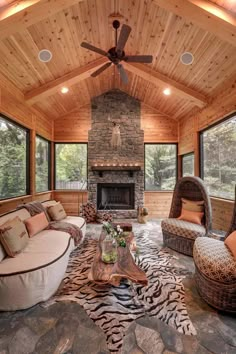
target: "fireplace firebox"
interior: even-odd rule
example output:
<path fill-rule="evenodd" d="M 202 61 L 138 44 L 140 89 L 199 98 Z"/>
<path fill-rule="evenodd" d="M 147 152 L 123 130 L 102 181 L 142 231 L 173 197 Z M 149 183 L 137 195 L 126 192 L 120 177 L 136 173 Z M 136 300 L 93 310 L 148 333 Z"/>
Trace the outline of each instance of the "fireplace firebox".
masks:
<path fill-rule="evenodd" d="M 135 187 L 134 183 L 97 183 L 97 210 L 127 210 L 134 209 L 134 197 Z"/>

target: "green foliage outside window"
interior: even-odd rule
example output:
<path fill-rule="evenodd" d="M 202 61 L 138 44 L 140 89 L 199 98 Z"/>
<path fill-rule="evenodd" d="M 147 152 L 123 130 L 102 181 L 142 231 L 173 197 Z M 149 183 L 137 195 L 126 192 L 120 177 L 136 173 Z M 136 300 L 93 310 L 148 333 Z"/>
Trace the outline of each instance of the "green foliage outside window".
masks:
<path fill-rule="evenodd" d="M 173 190 L 176 182 L 176 174 L 177 170 L 176 165 L 176 144 L 145 144 L 145 189 L 150 191 L 161 190 Z"/>
<path fill-rule="evenodd" d="M 207 130 L 202 133 L 203 173 L 203 179 L 208 188 L 209 194 L 212 196 L 230 199 L 234 199 L 234 190 L 236 182 L 236 115 L 231 118 Z"/>
<path fill-rule="evenodd" d="M 49 142 L 44 139 L 37 136 L 36 139 L 35 164 L 36 162 L 36 192 L 41 192 L 49 190 L 49 150 L 50 146 Z"/>
<path fill-rule="evenodd" d="M 27 130 L 24 129 L 4 118 L 0 116 L 0 185 L 0 199 L 5 199 L 19 196 L 27 194 L 27 176 L 26 172 L 27 158 Z"/>
<path fill-rule="evenodd" d="M 194 155 L 192 152 L 191 154 L 187 154 L 182 156 L 182 175 L 183 177 L 188 176 L 194 176 Z"/>
<path fill-rule="evenodd" d="M 56 174 L 56 189 L 87 189 L 87 144 L 76 143 L 70 144 L 55 144 Z"/>

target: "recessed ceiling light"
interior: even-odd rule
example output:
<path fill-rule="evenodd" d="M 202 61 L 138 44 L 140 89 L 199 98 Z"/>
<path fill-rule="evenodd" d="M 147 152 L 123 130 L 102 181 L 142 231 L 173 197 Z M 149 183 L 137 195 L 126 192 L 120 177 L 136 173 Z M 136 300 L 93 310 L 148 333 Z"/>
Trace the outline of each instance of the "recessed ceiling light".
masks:
<path fill-rule="evenodd" d="M 69 89 L 68 87 L 62 87 L 61 89 L 61 93 L 65 94 L 68 93 Z"/>
<path fill-rule="evenodd" d="M 188 52 L 185 52 L 181 54 L 180 59 L 181 63 L 185 65 L 191 65 L 193 63 L 194 59 L 194 57 L 192 53 Z"/>
<path fill-rule="evenodd" d="M 169 94 L 170 96 L 171 92 L 170 88 L 167 88 L 163 90 L 163 93 L 168 96 Z"/>
<path fill-rule="evenodd" d="M 49 62 L 52 58 L 52 54 L 49 50 L 45 49 L 43 49 L 39 51 L 38 55 L 38 59 L 42 62 Z"/>

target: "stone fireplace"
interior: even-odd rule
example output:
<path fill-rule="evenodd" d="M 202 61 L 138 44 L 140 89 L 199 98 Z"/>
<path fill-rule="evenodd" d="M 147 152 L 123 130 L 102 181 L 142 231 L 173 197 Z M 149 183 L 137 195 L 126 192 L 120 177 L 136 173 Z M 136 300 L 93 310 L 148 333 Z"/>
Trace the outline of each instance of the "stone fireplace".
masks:
<path fill-rule="evenodd" d="M 138 205 L 143 205 L 144 191 L 144 133 L 141 129 L 141 115 L 140 102 L 132 97 L 118 90 L 113 90 L 91 100 L 91 130 L 89 131 L 88 144 L 88 198 L 97 205 L 98 210 L 111 210 L 115 217 L 126 218 L 136 218 Z M 112 148 L 111 143 L 113 121 L 120 125 L 121 141 L 121 146 L 116 148 Z"/>

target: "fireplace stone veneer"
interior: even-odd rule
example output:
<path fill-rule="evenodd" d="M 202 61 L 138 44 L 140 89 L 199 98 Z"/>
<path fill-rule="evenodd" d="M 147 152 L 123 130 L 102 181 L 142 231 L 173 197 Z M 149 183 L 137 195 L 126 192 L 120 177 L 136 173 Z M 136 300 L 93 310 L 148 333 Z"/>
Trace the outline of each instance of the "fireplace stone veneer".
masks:
<path fill-rule="evenodd" d="M 108 208 L 116 218 L 133 218 L 137 217 L 137 206 L 143 205 L 144 193 L 144 133 L 141 128 L 141 116 L 140 101 L 137 100 L 118 90 L 113 90 L 91 100 L 91 129 L 88 135 L 88 199 L 98 206 L 98 184 L 133 184 L 134 196 L 132 206 L 128 205 L 126 209 L 118 209 Z M 112 134 L 112 121 L 120 125 L 121 141 L 121 146 L 117 148 L 112 148 L 110 143 Z M 112 171 L 112 166 L 140 166 L 139 170 L 130 171 L 116 168 Z M 98 165 L 111 166 L 110 170 L 99 171 L 93 167 Z"/>

